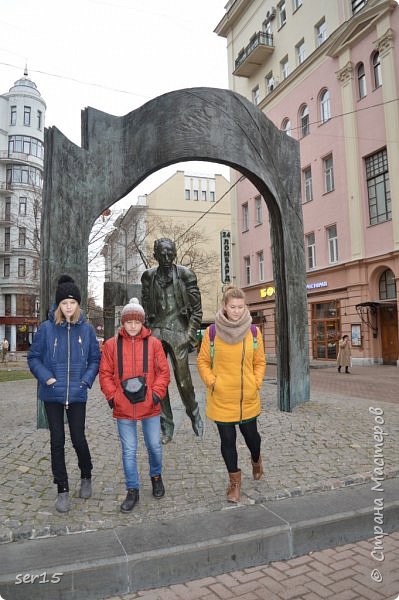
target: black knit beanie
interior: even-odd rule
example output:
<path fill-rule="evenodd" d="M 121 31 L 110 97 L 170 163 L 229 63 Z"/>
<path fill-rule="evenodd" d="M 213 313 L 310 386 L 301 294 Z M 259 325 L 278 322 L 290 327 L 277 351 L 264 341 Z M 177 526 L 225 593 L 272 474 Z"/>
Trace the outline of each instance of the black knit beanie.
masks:
<path fill-rule="evenodd" d="M 67 275 L 63 275 L 59 278 L 56 290 L 55 301 L 57 305 L 63 300 L 68 299 L 72 299 L 76 300 L 80 305 L 81 301 L 81 294 L 79 289 L 72 278 Z"/>

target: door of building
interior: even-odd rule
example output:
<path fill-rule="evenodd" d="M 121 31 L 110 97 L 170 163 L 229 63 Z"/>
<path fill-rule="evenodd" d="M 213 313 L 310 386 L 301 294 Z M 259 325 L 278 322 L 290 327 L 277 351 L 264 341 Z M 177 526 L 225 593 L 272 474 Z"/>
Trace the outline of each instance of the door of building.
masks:
<path fill-rule="evenodd" d="M 339 321 L 334 319 L 335 320 L 326 320 L 314 322 L 313 327 L 313 357 L 317 359 L 335 360 L 337 356 L 337 341 L 339 338 Z"/>
<path fill-rule="evenodd" d="M 380 321 L 383 364 L 392 364 L 396 366 L 399 355 L 398 326 L 398 322 L 397 309 L 396 305 L 382 306 L 380 304 Z"/>

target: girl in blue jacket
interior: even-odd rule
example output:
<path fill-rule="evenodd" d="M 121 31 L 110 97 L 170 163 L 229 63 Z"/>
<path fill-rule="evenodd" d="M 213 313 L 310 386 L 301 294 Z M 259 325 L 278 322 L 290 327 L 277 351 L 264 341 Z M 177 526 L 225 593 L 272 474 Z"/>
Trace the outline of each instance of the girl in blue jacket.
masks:
<path fill-rule="evenodd" d="M 85 433 L 85 424 L 87 389 L 91 387 L 99 370 L 100 354 L 99 346 L 93 326 L 86 322 L 83 314 L 80 309 L 81 294 L 73 279 L 67 275 L 62 275 L 58 281 L 56 292 L 55 303 L 49 313 L 49 318 L 41 324 L 33 339 L 28 355 L 29 368 L 39 383 L 39 397 L 44 403 L 50 432 L 51 462 L 54 481 L 58 488 L 56 508 L 60 512 L 67 512 L 70 508 L 68 477 L 65 460 L 64 410 L 67 417 L 72 444 L 76 452 L 81 475 L 80 498 L 90 498 L 92 493 L 91 482 L 92 461 Z"/>

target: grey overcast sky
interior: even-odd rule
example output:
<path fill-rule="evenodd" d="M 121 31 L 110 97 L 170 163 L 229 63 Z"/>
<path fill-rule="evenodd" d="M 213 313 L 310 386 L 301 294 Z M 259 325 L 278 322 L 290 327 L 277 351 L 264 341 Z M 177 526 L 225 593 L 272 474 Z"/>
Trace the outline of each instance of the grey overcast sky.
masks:
<path fill-rule="evenodd" d="M 67 0 L 0 0 L 0 20 L 2 33 L 0 43 L 0 93 L 6 93 L 16 80 L 22 76 L 26 63 L 29 76 L 36 84 L 47 105 L 46 127 L 55 125 L 73 142 L 80 146 L 80 113 L 83 108 L 90 106 L 115 115 L 124 115 L 159 95 L 174 90 L 189 87 L 205 86 L 228 88 L 226 41 L 215 34 L 214 29 L 224 14 L 225 0 Z M 185 165 L 174 165 L 150 177 L 132 192 L 132 197 L 149 192 L 178 168 L 208 173 L 221 172 L 228 177 L 228 170 L 209 163 L 189 163 Z"/>

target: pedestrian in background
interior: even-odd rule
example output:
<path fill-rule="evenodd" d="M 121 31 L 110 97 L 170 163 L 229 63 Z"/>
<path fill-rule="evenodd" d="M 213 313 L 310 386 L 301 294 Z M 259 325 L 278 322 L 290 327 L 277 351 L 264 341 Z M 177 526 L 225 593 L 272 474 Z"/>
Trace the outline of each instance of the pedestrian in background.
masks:
<path fill-rule="evenodd" d="M 100 352 L 94 328 L 87 322 L 80 308 L 81 298 L 80 290 L 70 276 L 64 275 L 59 278 L 55 296 L 55 303 L 50 309 L 48 319 L 41 324 L 33 339 L 28 355 L 28 364 L 31 371 L 38 380 L 39 384 L 38 394 L 44 405 L 50 431 L 51 463 L 53 476 L 58 492 L 56 503 L 56 510 L 63 513 L 70 510 L 69 484 L 65 460 L 65 442 L 64 413 L 66 413 L 72 444 L 77 455 L 81 481 L 79 494 L 80 498 L 89 499 L 92 494 L 91 477 L 92 467 L 91 456 L 85 434 L 86 405 L 88 393 L 98 373 L 100 358 Z"/>
<path fill-rule="evenodd" d="M 207 388 L 206 405 L 206 415 L 216 423 L 221 441 L 221 451 L 229 476 L 229 485 L 227 491 L 227 501 L 236 503 L 240 501 L 241 480 L 241 471 L 238 467 L 238 455 L 236 445 L 237 425 L 242 434 L 251 456 L 253 478 L 258 481 L 263 475 L 261 453 L 261 438 L 257 428 L 257 418 L 261 412 L 260 393 L 266 366 L 262 337 L 258 328 L 251 325 L 252 319 L 245 302 L 245 293 L 235 286 L 229 286 L 224 292 L 221 309 L 217 312 L 214 325 L 207 328 L 201 346 L 197 361 L 199 373 Z M 211 333 L 214 326 L 215 336 Z"/>
<path fill-rule="evenodd" d="M 5 338 L 2 343 L 1 349 L 2 351 L 2 362 L 6 364 L 7 366 L 8 359 L 9 343 L 7 339 Z"/>
<path fill-rule="evenodd" d="M 351 347 L 348 335 L 343 335 L 339 342 L 339 349 L 337 359 L 338 368 L 338 372 L 341 372 L 341 368 L 345 366 L 345 373 L 350 373 L 349 368 L 351 365 Z"/>
<path fill-rule="evenodd" d="M 138 443 L 137 422 L 141 421 L 145 444 L 147 449 L 153 497 L 160 498 L 164 496 L 165 490 L 162 479 L 162 461 L 163 455 L 161 439 L 160 415 L 161 409 L 160 402 L 165 396 L 170 380 L 169 365 L 160 340 L 151 335 L 151 330 L 143 326 L 145 313 L 137 298 L 133 298 L 123 309 L 121 315 L 121 326 L 116 337 L 107 340 L 103 348 L 100 367 L 100 385 L 116 420 L 122 451 L 122 459 L 127 492 L 126 498 L 121 505 L 120 510 L 125 513 L 130 512 L 138 502 L 140 484 L 137 463 L 137 453 Z M 137 388 L 137 392 L 132 391 Z"/>

